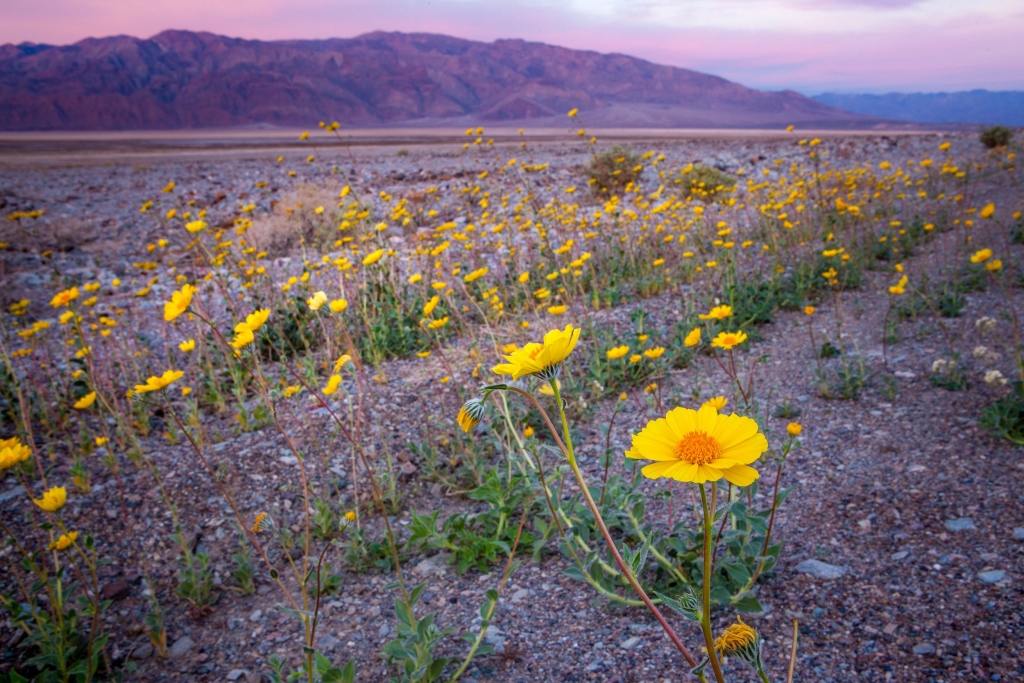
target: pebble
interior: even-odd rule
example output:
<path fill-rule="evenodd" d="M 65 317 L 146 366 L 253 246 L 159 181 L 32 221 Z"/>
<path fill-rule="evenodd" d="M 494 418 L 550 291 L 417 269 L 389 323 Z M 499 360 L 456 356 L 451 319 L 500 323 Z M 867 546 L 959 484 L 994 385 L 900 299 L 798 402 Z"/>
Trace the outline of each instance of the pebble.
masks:
<path fill-rule="evenodd" d="M 168 651 L 168 654 L 171 659 L 179 659 L 185 655 L 194 645 L 193 640 L 188 636 L 183 636 L 175 641 Z"/>
<path fill-rule="evenodd" d="M 521 588 L 512 595 L 510 599 L 512 603 L 518 603 L 522 601 L 530 596 L 530 590 L 525 588 Z"/>
<path fill-rule="evenodd" d="M 632 636 L 627 639 L 620 644 L 620 648 L 627 650 L 631 650 L 635 648 L 642 642 L 641 638 L 636 636 Z"/>
<path fill-rule="evenodd" d="M 822 562 L 818 560 L 809 559 L 801 562 L 795 566 L 796 571 L 807 574 L 820 579 L 831 580 L 843 577 L 848 572 L 846 568 L 837 566 Z"/>
<path fill-rule="evenodd" d="M 247 676 L 249 672 L 243 669 L 232 669 L 227 675 L 227 679 L 230 681 L 236 681 L 242 677 Z"/>
<path fill-rule="evenodd" d="M 974 530 L 977 528 L 972 518 L 959 518 L 955 519 L 946 520 L 945 527 L 948 531 L 955 532 Z"/>
<path fill-rule="evenodd" d="M 1024 540 L 1024 527 L 1019 527 L 1014 529 L 1013 534 L 1013 538 L 1017 540 Z"/>
<path fill-rule="evenodd" d="M 1002 570 L 990 570 L 981 572 L 977 575 L 978 579 L 987 584 L 995 584 L 1006 578 L 1006 571 Z"/>
<path fill-rule="evenodd" d="M 931 655 L 936 653 L 936 647 L 931 643 L 924 642 L 917 645 L 913 647 L 914 654 L 921 655 Z"/>
<path fill-rule="evenodd" d="M 895 561 L 901 560 L 910 555 L 909 551 L 899 551 L 891 555 L 891 559 Z"/>
<path fill-rule="evenodd" d="M 327 635 L 329 636 L 324 636 L 318 639 L 319 647 L 323 650 L 332 650 L 338 646 L 340 642 L 337 638 Z"/>
<path fill-rule="evenodd" d="M 146 642 L 135 648 L 130 655 L 131 659 L 136 660 L 144 660 L 149 658 L 154 653 L 154 648 L 151 643 Z"/>
<path fill-rule="evenodd" d="M 254 611 L 249 615 L 249 620 L 253 622 L 259 621 L 262 615 L 262 610 L 258 609 Z"/>

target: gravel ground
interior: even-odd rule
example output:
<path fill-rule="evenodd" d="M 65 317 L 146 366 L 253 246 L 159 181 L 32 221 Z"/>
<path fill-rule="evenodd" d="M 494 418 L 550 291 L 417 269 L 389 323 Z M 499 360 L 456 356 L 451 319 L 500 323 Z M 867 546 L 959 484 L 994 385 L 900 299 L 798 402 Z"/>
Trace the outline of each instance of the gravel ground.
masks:
<path fill-rule="evenodd" d="M 796 488 L 782 508 L 776 529 L 784 545 L 780 565 L 759 589 L 765 612 L 749 618 L 766 636 L 766 663 L 774 681 L 784 680 L 794 618 L 800 625 L 797 682 L 1000 680 L 1024 679 L 1021 608 L 1024 573 L 1024 459 L 1020 450 L 977 429 L 979 411 L 999 394 L 980 379 L 993 366 L 1012 376 L 1010 323 L 1000 319 L 996 332 L 983 337 L 973 320 L 1006 307 L 999 291 L 973 293 L 951 328 L 970 377 L 967 391 L 951 392 L 929 383 L 932 361 L 943 355 L 944 337 L 935 320 L 927 316 L 900 325 L 898 342 L 887 350 L 892 386 L 883 381 L 881 334 L 889 274 L 869 273 L 864 288 L 841 297 L 849 343 L 856 343 L 873 379 L 857 401 L 827 400 L 819 397 L 806 325 L 812 322 L 818 335 L 833 329 L 831 304 L 822 304 L 813 318 L 780 311 L 743 358 L 769 357 L 758 371 L 760 393 L 795 406 L 806 429 L 782 476 Z M 55 257 L 62 272 L 128 277 L 162 229 L 137 211 L 171 179 L 177 179 L 211 206 L 212 223 L 225 219 L 236 204 L 255 200 L 259 210 L 269 210 L 298 181 L 272 160 L 33 170 L 0 173 L 3 211 L 47 209 L 32 235 L 3 233 L 13 248 L 1 252 L 4 296 L 11 300 L 52 290 L 39 248 L 64 249 Z M 96 478 L 92 493 L 74 496 L 65 517 L 80 528 L 100 529 L 100 550 L 121 553 L 103 571 L 104 593 L 116 601 L 109 612 L 113 654 L 138 666 L 137 681 L 258 680 L 269 653 L 296 654 L 302 641 L 294 619 L 283 612 L 277 589 L 261 571 L 256 595 L 239 596 L 224 587 L 214 612 L 197 618 L 171 596 L 177 551 L 169 536 L 170 522 L 149 476 L 126 471 L 124 482 L 132 515 L 146 529 L 144 551 L 163 595 L 171 657 L 157 661 L 140 628 L 146 602 L 137 568 L 122 545 L 115 550 L 104 540 L 125 533 L 112 479 Z M 556 553 L 518 568 L 504 592 L 488 640 L 500 653 L 479 658 L 470 666 L 465 681 L 679 681 L 687 679 L 685 664 L 644 609 L 607 606 L 589 587 L 562 574 L 568 563 Z M 392 574 L 344 572 L 341 593 L 326 599 L 318 646 L 340 663 L 355 657 L 361 681 L 385 679 L 378 648 L 394 634 Z M 285 510 L 296 504 L 295 463 L 275 430 L 234 436 L 230 424 L 211 421 L 206 427 L 218 443 L 212 448 L 247 517 L 262 509 Z M 202 547 L 210 551 L 219 581 L 228 582 L 236 535 L 225 502 L 188 449 L 160 442 L 151 449 Z M 388 400 L 403 407 L 380 422 L 382 433 L 408 468 L 406 512 L 395 518 L 400 529 L 410 522 L 409 511 L 469 509 L 469 501 L 448 497 L 415 476 L 417 458 L 403 445 L 416 436 L 419 416 L 435 410 L 434 385 L 415 361 L 394 361 L 384 368 L 394 390 Z M 421 603 L 460 634 L 469 628 L 486 591 L 497 586 L 500 572 L 458 574 L 441 557 L 417 555 L 404 568 L 417 580 L 430 580 Z M 426 188 L 476 170 L 467 157 L 421 149 L 402 157 L 361 150 L 355 178 L 389 192 Z M 731 169 L 743 163 L 757 172 L 793 148 L 780 141 L 700 141 L 656 144 L 674 162 L 705 159 Z M 827 142 L 842 160 L 918 158 L 936 146 L 936 137 L 839 139 Z M 704 358 L 661 381 L 663 395 L 713 395 L 727 389 L 713 361 Z M 599 405 L 593 421 L 582 428 L 581 461 L 594 482 L 601 478 L 596 456 L 612 408 Z M 579 147 L 550 145 L 535 152 L 565 174 L 586 158 Z M 630 406 L 614 422 L 613 442 L 622 447 L 645 418 Z M 655 325 L 670 325 L 680 302 L 668 296 L 643 302 Z M 24 498 L 9 478 L 2 486 L 0 514 L 13 518 Z M 912 271 L 932 268 L 941 239 L 907 263 Z M 630 306 L 603 312 L 602 325 L 628 326 Z M 974 360 L 972 349 L 982 343 L 1002 357 L 995 366 Z M 17 637 L 8 626 L 0 627 L 9 666 Z M 690 651 L 700 651 L 699 633 L 679 624 Z M 266 179 L 271 185 L 261 194 L 235 189 Z M 310 165 L 303 171 L 312 182 L 331 170 Z M 464 647 L 451 638 L 441 650 L 456 657 Z M 754 680 L 731 661 L 732 680 Z M 772 418 L 770 426 L 778 435 L 788 420 Z M 952 137 L 965 150 L 974 139 Z"/>

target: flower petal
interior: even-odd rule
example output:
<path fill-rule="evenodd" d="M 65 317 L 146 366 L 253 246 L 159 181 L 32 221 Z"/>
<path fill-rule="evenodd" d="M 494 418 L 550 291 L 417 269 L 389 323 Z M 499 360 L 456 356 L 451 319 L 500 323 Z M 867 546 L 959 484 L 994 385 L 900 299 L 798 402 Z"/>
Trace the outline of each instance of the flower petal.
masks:
<path fill-rule="evenodd" d="M 735 414 L 720 417 L 715 429 L 711 435 L 717 439 L 724 449 L 746 440 L 759 431 L 758 423 L 753 419 Z"/>
<path fill-rule="evenodd" d="M 681 440 L 685 435 L 696 430 L 696 421 L 697 411 L 690 409 L 681 407 L 677 407 L 668 412 L 664 418 L 677 440 Z"/>
<path fill-rule="evenodd" d="M 723 476 L 731 483 L 743 487 L 748 486 L 759 478 L 759 472 L 755 469 L 745 465 L 737 465 L 721 471 Z"/>
<path fill-rule="evenodd" d="M 678 465 L 678 461 L 672 460 L 674 461 L 659 462 L 653 463 L 642 468 L 641 472 L 646 477 L 652 479 L 658 479 L 668 475 L 671 470 Z"/>
<path fill-rule="evenodd" d="M 742 442 L 733 445 L 723 450 L 721 457 L 729 459 L 745 465 L 753 462 L 759 458 L 768 448 L 768 443 L 763 434 L 758 433 Z"/>

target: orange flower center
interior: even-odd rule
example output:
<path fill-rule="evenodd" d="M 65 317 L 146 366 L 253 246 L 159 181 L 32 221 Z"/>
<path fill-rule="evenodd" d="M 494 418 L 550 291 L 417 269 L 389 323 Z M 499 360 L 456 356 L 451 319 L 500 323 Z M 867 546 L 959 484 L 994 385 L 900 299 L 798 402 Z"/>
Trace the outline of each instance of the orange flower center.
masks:
<path fill-rule="evenodd" d="M 686 434 L 678 443 L 675 448 L 675 454 L 678 459 L 694 464 L 702 465 L 713 461 L 721 456 L 723 450 L 721 444 L 715 439 L 703 431 L 694 431 Z"/>

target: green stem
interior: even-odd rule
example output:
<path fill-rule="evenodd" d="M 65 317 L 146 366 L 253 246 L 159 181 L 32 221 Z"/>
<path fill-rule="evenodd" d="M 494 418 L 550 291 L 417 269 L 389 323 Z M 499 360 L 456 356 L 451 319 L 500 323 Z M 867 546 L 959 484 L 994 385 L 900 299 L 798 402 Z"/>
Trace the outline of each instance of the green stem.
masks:
<path fill-rule="evenodd" d="M 714 639 L 711 625 L 710 602 L 711 579 L 713 574 L 712 561 L 712 549 L 711 538 L 713 529 L 712 518 L 714 512 L 716 493 L 715 483 L 711 481 L 712 489 L 712 504 L 710 512 L 704 483 L 698 485 L 700 490 L 704 521 L 704 554 L 702 610 L 701 625 L 709 658 L 718 683 L 725 683 L 714 645 Z"/>

